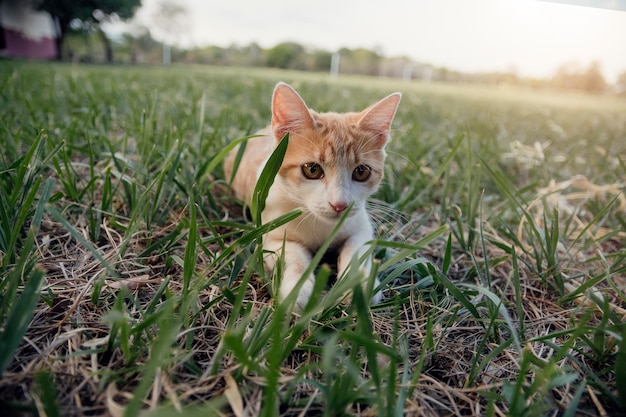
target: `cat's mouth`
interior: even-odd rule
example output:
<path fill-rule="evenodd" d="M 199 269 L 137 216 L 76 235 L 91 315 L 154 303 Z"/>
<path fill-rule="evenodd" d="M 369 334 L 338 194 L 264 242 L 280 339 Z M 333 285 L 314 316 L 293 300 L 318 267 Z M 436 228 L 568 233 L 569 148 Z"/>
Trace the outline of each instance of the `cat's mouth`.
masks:
<path fill-rule="evenodd" d="M 342 216 L 349 218 L 353 216 L 357 213 L 357 210 L 353 207 L 351 210 L 349 209 L 345 211 L 326 210 L 316 212 L 317 216 L 322 218 L 326 220 L 335 222 L 342 218 Z"/>

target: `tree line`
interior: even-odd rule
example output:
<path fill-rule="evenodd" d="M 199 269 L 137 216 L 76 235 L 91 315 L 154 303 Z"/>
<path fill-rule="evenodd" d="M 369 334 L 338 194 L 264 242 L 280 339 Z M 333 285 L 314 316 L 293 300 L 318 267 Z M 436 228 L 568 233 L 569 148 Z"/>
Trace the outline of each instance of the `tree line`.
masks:
<path fill-rule="evenodd" d="M 495 72 L 468 73 L 415 61 L 406 56 L 388 57 L 379 51 L 362 48 L 352 49 L 345 48 L 332 52 L 322 49 L 308 48 L 295 42 L 284 42 L 269 48 L 263 48 L 257 44 L 184 48 L 167 48 L 167 53 L 172 62 L 178 63 L 249 67 L 268 67 L 320 72 L 329 72 L 334 53 L 339 59 L 339 73 L 344 74 L 391 77 L 412 80 L 509 85 L 584 91 L 596 93 L 611 92 L 626 95 L 626 69 L 619 77 L 615 84 L 610 85 L 603 76 L 600 63 L 595 61 L 585 66 L 574 63 L 565 63 L 556 69 L 552 77 L 540 79 L 519 76 L 515 70 Z M 137 26 L 134 31 L 112 39 L 103 29 L 104 24 L 116 19 L 130 19 L 141 5 L 141 0 L 30 0 L 34 8 L 49 12 L 57 22 L 58 59 L 75 61 L 138 64 L 161 64 L 166 48 L 152 37 L 150 29 Z M 157 25 L 170 32 L 183 30 L 186 11 L 183 7 L 165 0 L 160 5 L 160 9 L 153 17 Z"/>
<path fill-rule="evenodd" d="M 626 70 L 622 73 L 615 84 L 609 84 L 602 73 L 601 63 L 594 61 L 585 66 L 575 63 L 564 63 L 556 69 L 550 78 L 531 78 L 518 75 L 515 70 L 474 73 L 469 73 L 419 62 L 405 56 L 387 57 L 378 51 L 361 48 L 353 49 L 343 48 L 336 52 L 320 49 L 309 48 L 294 42 L 284 42 L 269 48 L 264 48 L 255 43 L 222 47 L 214 45 L 190 48 L 172 47 L 171 52 L 171 61 L 180 64 L 201 64 L 221 66 L 254 67 L 266 67 L 318 72 L 329 72 L 333 53 L 340 55 L 339 73 L 344 74 L 388 77 L 437 82 L 503 85 L 517 85 L 535 88 L 548 88 L 585 91 L 595 93 L 611 92 L 626 95 Z M 147 28 L 133 34 L 128 33 L 111 42 L 116 63 L 157 65 L 162 64 L 163 44 L 154 39 Z M 67 59 L 95 62 L 107 61 L 106 56 L 95 34 L 75 33 L 70 35 L 64 49 Z"/>

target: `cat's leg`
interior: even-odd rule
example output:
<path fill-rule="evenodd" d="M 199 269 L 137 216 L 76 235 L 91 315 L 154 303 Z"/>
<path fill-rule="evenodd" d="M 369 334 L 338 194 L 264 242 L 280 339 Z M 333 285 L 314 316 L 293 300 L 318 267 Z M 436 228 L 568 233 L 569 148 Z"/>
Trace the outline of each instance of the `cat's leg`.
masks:
<path fill-rule="evenodd" d="M 312 257 L 308 249 L 296 242 L 279 240 L 267 240 L 263 245 L 265 250 L 270 251 L 265 257 L 265 262 L 267 270 L 273 270 L 277 261 L 283 257 L 284 263 L 282 266 L 282 275 L 278 295 L 279 302 L 283 302 L 286 298 L 294 289 L 311 263 Z M 312 273 L 303 283 L 300 288 L 296 301 L 296 310 L 301 311 L 306 305 L 312 293 L 314 286 L 314 277 Z"/>
<path fill-rule="evenodd" d="M 369 242 L 373 239 L 373 234 L 369 228 L 363 228 L 363 229 L 349 237 L 344 243 L 339 252 L 338 265 L 338 275 L 340 278 L 350 266 L 352 260 L 356 255 L 357 261 L 363 258 L 370 248 Z M 363 278 L 363 287 L 366 288 L 368 284 L 368 280 L 371 273 L 372 261 L 370 254 L 358 266 Z M 371 296 L 371 305 L 379 304 L 382 300 L 382 292 L 377 292 Z M 379 279 L 375 277 L 373 288 L 379 287 Z"/>

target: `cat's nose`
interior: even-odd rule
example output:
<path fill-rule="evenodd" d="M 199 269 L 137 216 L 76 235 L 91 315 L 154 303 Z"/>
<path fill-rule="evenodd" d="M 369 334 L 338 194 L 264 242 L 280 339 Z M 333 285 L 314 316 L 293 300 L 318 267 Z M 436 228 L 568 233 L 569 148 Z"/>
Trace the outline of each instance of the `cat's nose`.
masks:
<path fill-rule="evenodd" d="M 348 204 L 340 202 L 341 203 L 335 203 L 329 202 L 329 205 L 338 213 L 340 213 L 344 211 L 348 206 Z"/>

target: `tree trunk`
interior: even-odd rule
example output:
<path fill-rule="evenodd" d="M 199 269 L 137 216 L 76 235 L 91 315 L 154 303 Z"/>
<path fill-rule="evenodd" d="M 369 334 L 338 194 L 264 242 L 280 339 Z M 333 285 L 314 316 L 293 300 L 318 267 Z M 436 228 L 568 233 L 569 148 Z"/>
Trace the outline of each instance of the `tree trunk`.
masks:
<path fill-rule="evenodd" d="M 113 62 L 113 51 L 111 43 L 105 32 L 98 25 L 98 33 L 103 43 L 105 51 L 105 60 L 108 64 Z"/>
<path fill-rule="evenodd" d="M 61 19 L 55 16 L 54 18 L 55 35 L 56 57 L 56 61 L 63 61 L 63 50 L 62 52 L 63 42 L 70 22 L 69 20 Z"/>

